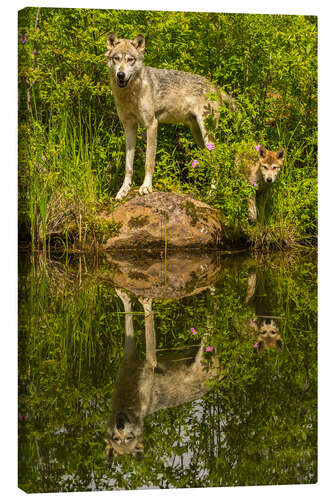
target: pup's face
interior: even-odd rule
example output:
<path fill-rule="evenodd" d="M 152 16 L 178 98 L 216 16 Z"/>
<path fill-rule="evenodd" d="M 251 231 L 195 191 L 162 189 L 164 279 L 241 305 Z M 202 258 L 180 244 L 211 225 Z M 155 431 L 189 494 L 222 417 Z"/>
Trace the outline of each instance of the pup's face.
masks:
<path fill-rule="evenodd" d="M 144 447 L 142 441 L 142 429 L 140 423 L 128 413 L 122 412 L 117 412 L 113 422 L 107 427 L 106 449 L 106 454 L 109 461 L 119 455 L 131 454 L 137 460 L 141 460 L 144 452 Z"/>
<path fill-rule="evenodd" d="M 107 64 L 113 79 L 117 84 L 119 88 L 126 88 L 142 66 L 145 46 L 145 41 L 143 35 L 138 35 L 135 40 L 118 39 L 113 33 L 109 33 L 107 37 L 107 51 L 105 55 L 107 58 Z"/>
<path fill-rule="evenodd" d="M 260 325 L 258 332 L 258 336 L 257 340 L 258 346 L 258 353 L 261 354 L 266 348 L 273 347 L 280 352 L 281 352 L 283 348 L 283 344 L 278 327 L 276 323 L 273 319 L 264 319 Z"/>
<path fill-rule="evenodd" d="M 261 173 L 265 183 L 272 184 L 276 179 L 279 173 L 283 163 L 285 153 L 283 148 L 276 152 L 266 150 L 264 146 L 260 146 L 258 153 L 260 168 Z"/>

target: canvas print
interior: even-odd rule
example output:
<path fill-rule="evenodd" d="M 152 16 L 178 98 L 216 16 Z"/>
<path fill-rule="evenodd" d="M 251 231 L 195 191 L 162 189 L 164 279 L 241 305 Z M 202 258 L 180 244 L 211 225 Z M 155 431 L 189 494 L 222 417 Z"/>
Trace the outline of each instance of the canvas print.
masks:
<path fill-rule="evenodd" d="M 303 484 L 317 483 L 317 18 L 313 16 L 48 8 L 29 7 L 18 12 L 18 182 L 19 271 L 18 392 L 18 487 L 28 493 Z"/>

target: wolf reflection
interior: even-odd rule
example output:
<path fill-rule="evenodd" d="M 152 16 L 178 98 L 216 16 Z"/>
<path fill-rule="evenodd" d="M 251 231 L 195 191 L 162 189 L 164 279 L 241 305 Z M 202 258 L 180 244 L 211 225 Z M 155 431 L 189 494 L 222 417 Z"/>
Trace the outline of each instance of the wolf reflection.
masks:
<path fill-rule="evenodd" d="M 144 297 L 139 298 L 144 312 L 146 354 L 144 360 L 139 360 L 136 345 L 133 321 L 133 314 L 130 294 L 122 289 L 116 287 L 116 292 L 122 302 L 125 313 L 125 337 L 124 356 L 117 375 L 111 406 L 111 412 L 107 426 L 106 441 L 106 455 L 110 461 L 120 455 L 130 454 L 137 460 L 143 459 L 144 451 L 142 436 L 145 417 L 163 409 L 173 407 L 201 398 L 211 389 L 207 383 L 211 380 L 221 380 L 225 374 L 215 350 L 208 357 L 205 351 L 206 337 L 202 338 L 200 344 L 185 347 L 182 351 L 170 352 L 166 355 L 157 357 L 154 317 L 152 298 Z M 254 303 L 255 317 L 248 325 L 237 325 L 236 329 L 256 338 L 256 345 L 259 356 L 266 349 L 272 347 L 281 353 L 283 344 L 279 329 L 274 317 L 268 317 L 263 314 L 263 304 Z M 256 272 L 249 272 L 245 302 L 245 308 L 253 301 L 256 287 Z M 208 287 L 214 295 L 214 286 Z M 207 324 L 209 331 L 209 315 L 208 313 Z"/>
<path fill-rule="evenodd" d="M 219 376 L 218 362 L 215 353 L 209 360 L 205 359 L 204 342 L 203 338 L 194 355 L 188 355 L 186 359 L 177 359 L 177 355 L 167 359 L 157 359 L 154 320 L 151 298 L 139 298 L 144 310 L 146 349 L 146 357 L 144 361 L 139 361 L 137 355 L 132 313 L 131 298 L 126 292 L 116 289 L 118 295 L 123 303 L 125 313 L 125 342 L 124 357 L 117 375 L 112 402 L 112 410 L 107 427 L 106 452 L 109 459 L 119 455 L 132 454 L 138 461 L 143 457 L 144 447 L 142 440 L 143 425 L 145 417 L 161 409 L 177 406 L 201 397 L 208 392 L 209 388 L 206 382 Z"/>

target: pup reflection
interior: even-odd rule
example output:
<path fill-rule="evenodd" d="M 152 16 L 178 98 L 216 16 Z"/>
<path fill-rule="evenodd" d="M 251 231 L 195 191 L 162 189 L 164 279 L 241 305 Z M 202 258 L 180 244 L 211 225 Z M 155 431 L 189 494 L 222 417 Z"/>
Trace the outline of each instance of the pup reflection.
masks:
<path fill-rule="evenodd" d="M 255 346 L 259 354 L 263 353 L 265 349 L 271 348 L 275 348 L 278 352 L 282 352 L 283 348 L 283 343 L 277 322 L 275 320 L 276 318 L 271 316 L 267 316 L 267 314 L 268 307 L 263 300 L 259 301 L 258 300 L 254 302 L 255 318 L 250 323 L 247 333 L 250 335 L 257 336 Z M 249 275 L 245 303 L 248 304 L 252 301 L 256 291 L 257 275 L 253 270 Z"/>
<path fill-rule="evenodd" d="M 283 348 L 283 344 L 279 330 L 276 322 L 272 319 L 263 319 L 259 318 L 259 324 L 257 341 L 257 345 L 258 353 L 262 354 L 264 350 L 271 347 L 275 348 L 279 352 L 281 352 Z"/>
<path fill-rule="evenodd" d="M 209 391 L 206 381 L 218 377 L 218 362 L 214 352 L 209 360 L 205 359 L 204 338 L 195 348 L 195 354 L 188 353 L 180 359 L 174 354 L 163 359 L 157 359 L 154 317 L 152 306 L 152 299 L 145 298 L 139 299 L 144 311 L 146 350 L 146 356 L 144 361 L 140 361 L 137 355 L 130 295 L 118 289 L 116 291 L 123 303 L 125 313 L 125 341 L 124 356 L 117 377 L 111 405 L 112 409 L 107 426 L 106 453 L 109 460 L 119 455 L 131 454 L 138 460 L 142 459 L 144 452 L 144 446 L 142 440 L 142 434 L 145 417 L 159 410 L 180 405 L 198 399 Z M 192 350 L 191 346 L 188 351 Z"/>

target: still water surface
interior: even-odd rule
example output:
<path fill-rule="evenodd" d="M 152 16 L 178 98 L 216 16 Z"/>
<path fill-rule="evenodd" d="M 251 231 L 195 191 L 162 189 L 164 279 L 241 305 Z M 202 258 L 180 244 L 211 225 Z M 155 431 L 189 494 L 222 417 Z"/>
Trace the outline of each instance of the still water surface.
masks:
<path fill-rule="evenodd" d="M 265 256 L 192 253 L 170 254 L 166 260 L 160 256 L 121 254 L 94 257 L 90 256 L 42 257 L 21 255 L 19 261 L 19 487 L 28 492 L 47 492 L 281 484 L 314 483 L 317 479 L 317 312 L 316 261 L 313 255 L 276 254 Z"/>

